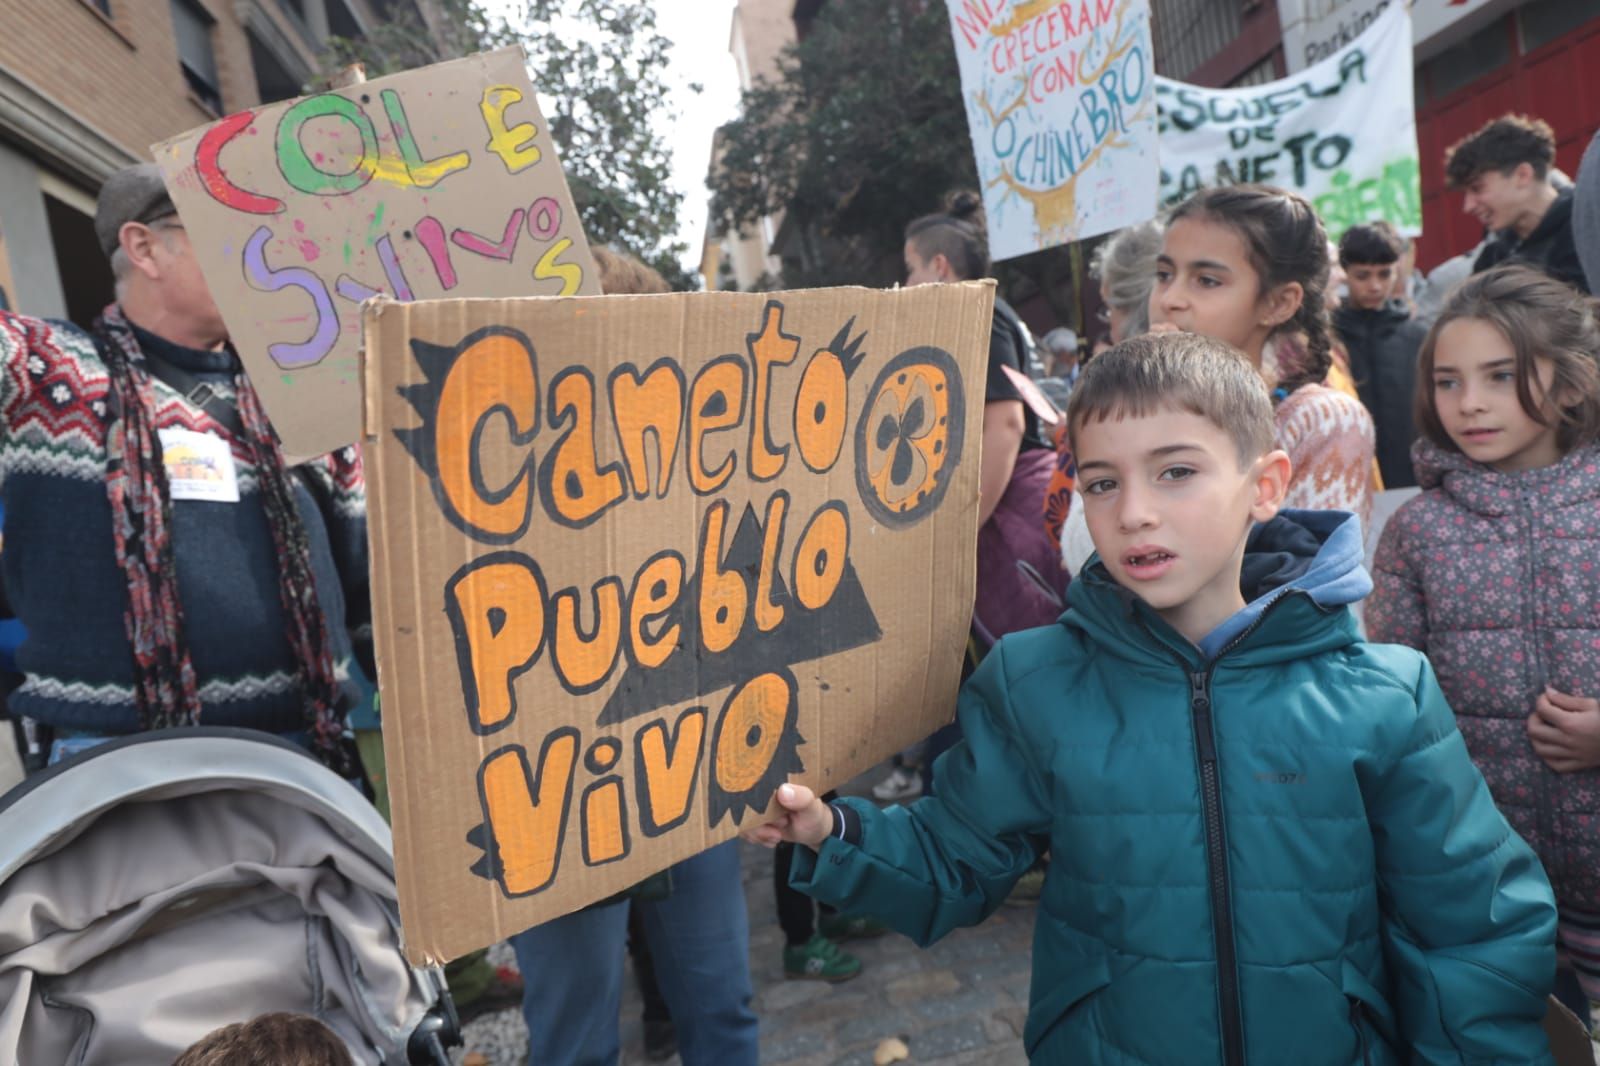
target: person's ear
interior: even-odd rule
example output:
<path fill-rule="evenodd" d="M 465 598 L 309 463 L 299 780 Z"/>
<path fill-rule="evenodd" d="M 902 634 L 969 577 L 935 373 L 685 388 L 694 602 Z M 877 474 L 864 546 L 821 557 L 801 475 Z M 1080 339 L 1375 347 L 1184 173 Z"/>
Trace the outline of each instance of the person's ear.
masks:
<path fill-rule="evenodd" d="M 1280 449 L 1274 449 L 1256 461 L 1254 477 L 1254 497 L 1251 510 L 1251 518 L 1257 522 L 1265 522 L 1275 516 L 1282 507 L 1292 475 L 1292 463 L 1287 453 Z"/>
<path fill-rule="evenodd" d="M 1554 382 L 1551 392 L 1545 395 L 1545 406 L 1555 408 L 1550 413 L 1559 416 L 1559 412 L 1563 410 L 1569 410 L 1580 406 L 1583 400 L 1583 395 L 1579 389 L 1569 383 L 1558 381 Z"/>
<path fill-rule="evenodd" d="M 1288 282 L 1271 291 L 1265 299 L 1261 318 L 1261 325 L 1274 329 L 1292 320 L 1299 311 L 1304 300 L 1304 288 L 1299 282 Z"/>
<path fill-rule="evenodd" d="M 155 247 L 160 241 L 159 235 L 148 225 L 138 222 L 128 222 L 121 227 L 118 234 L 119 244 L 130 264 L 134 269 L 152 280 L 159 279 L 160 269 L 154 260 Z"/>
<path fill-rule="evenodd" d="M 941 281 L 951 281 L 958 280 L 946 255 L 942 253 L 936 253 L 929 261 L 930 267 Z"/>

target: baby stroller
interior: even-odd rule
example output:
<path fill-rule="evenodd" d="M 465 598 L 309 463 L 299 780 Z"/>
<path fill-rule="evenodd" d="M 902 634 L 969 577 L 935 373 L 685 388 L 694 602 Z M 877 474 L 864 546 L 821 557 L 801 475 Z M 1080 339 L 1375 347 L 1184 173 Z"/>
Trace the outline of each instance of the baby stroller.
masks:
<path fill-rule="evenodd" d="M 460 1042 L 456 1015 L 438 971 L 413 969 L 401 955 L 390 830 L 362 794 L 298 748 L 262 732 L 221 728 L 161 730 L 106 742 L 28 779 L 0 798 L 0 1062 L 23 1066 L 169 1064 L 189 1045 L 219 1026 L 278 1010 L 318 1016 L 344 1039 L 359 1063 L 388 1065 L 448 1063 L 444 1048 Z"/>

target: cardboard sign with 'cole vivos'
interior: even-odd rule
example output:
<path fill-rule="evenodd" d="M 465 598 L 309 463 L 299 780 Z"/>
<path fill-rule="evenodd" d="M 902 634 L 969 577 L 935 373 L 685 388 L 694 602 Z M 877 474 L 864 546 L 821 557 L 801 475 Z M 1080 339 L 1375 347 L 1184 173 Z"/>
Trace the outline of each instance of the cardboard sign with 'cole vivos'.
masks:
<path fill-rule="evenodd" d="M 152 148 L 230 335 L 291 458 L 303 459 L 352 443 L 361 436 L 360 303 L 379 293 L 404 301 L 445 296 L 497 297 L 598 294 L 597 274 L 561 168 L 527 76 L 522 51 L 513 47 L 235 114 Z"/>
<path fill-rule="evenodd" d="M 411 959 L 440 962 L 616 893 L 756 822 L 785 780 L 830 788 L 951 719 L 974 592 L 980 432 L 993 282 L 884 291 L 849 289 L 767 294 L 706 293 L 535 300 L 374 301 L 365 310 L 367 438 L 375 620 L 402 915 Z"/>

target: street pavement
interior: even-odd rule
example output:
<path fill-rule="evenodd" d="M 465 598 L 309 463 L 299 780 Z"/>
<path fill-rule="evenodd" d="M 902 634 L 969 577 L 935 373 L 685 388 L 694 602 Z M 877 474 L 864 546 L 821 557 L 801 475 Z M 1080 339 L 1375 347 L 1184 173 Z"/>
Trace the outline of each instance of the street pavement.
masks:
<path fill-rule="evenodd" d="M 1005 905 L 981 927 L 959 930 L 926 950 L 897 934 L 846 942 L 845 948 L 863 961 L 862 974 L 844 983 L 785 979 L 782 966 L 783 936 L 776 920 L 771 851 L 741 842 L 745 893 L 751 925 L 751 968 L 761 1035 L 761 1062 L 773 1066 L 872 1066 L 875 1051 L 887 1038 L 903 1040 L 910 1054 L 907 1062 L 932 1066 L 1019 1066 L 1027 1061 L 1020 1041 L 1027 1008 L 1034 905 Z M 470 1059 L 458 1052 L 454 1060 L 484 1066 L 523 1066 L 527 1062 L 526 1033 L 517 1010 L 479 1018 L 468 1027 L 468 1050 L 482 1057 Z M 621 1022 L 624 1066 L 644 1065 L 640 1001 L 630 972 L 625 984 Z M 882 775 L 875 770 L 840 791 L 860 795 Z M 510 952 L 491 954 L 504 962 Z"/>
<path fill-rule="evenodd" d="M 1028 997 L 1034 906 L 1004 906 L 980 927 L 959 930 L 925 950 L 899 934 L 846 942 L 844 947 L 864 962 L 860 976 L 840 984 L 785 979 L 780 961 L 784 939 L 776 921 L 769 851 L 745 844 L 746 893 L 751 915 L 751 972 L 757 990 L 756 1009 L 761 1021 L 761 1061 L 776 1066 L 871 1066 L 875 1049 L 888 1038 L 904 1041 L 913 1063 L 949 1065 L 1026 1063 L 1021 1041 Z"/>

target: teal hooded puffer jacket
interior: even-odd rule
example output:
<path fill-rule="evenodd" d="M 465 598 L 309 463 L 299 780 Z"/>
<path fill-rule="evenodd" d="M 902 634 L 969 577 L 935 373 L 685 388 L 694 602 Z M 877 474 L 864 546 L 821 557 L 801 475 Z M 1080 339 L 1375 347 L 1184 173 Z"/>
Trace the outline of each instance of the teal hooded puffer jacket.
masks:
<path fill-rule="evenodd" d="M 1541 1021 L 1554 970 L 1555 905 L 1539 863 L 1494 807 L 1425 659 L 1412 649 L 1363 643 L 1348 610 L 1292 583 L 1262 595 L 1219 655 L 1210 662 L 1143 603 L 1117 587 L 1096 559 L 1070 590 L 1072 607 L 1057 625 L 1005 637 L 966 686 L 959 705 L 965 740 L 936 764 L 937 797 L 885 811 L 855 800 L 839 820 L 848 837 L 797 851 L 791 882 L 822 901 L 878 916 L 922 944 L 987 917 L 1045 848 L 1051 860 L 1036 921 L 1026 1047 L 1032 1061 L 1050 1064 L 1530 1063 L 1550 1061 Z M 1354 518 L 1345 528 L 1309 522 L 1322 546 L 1309 570 L 1335 581 L 1361 561 Z"/>

